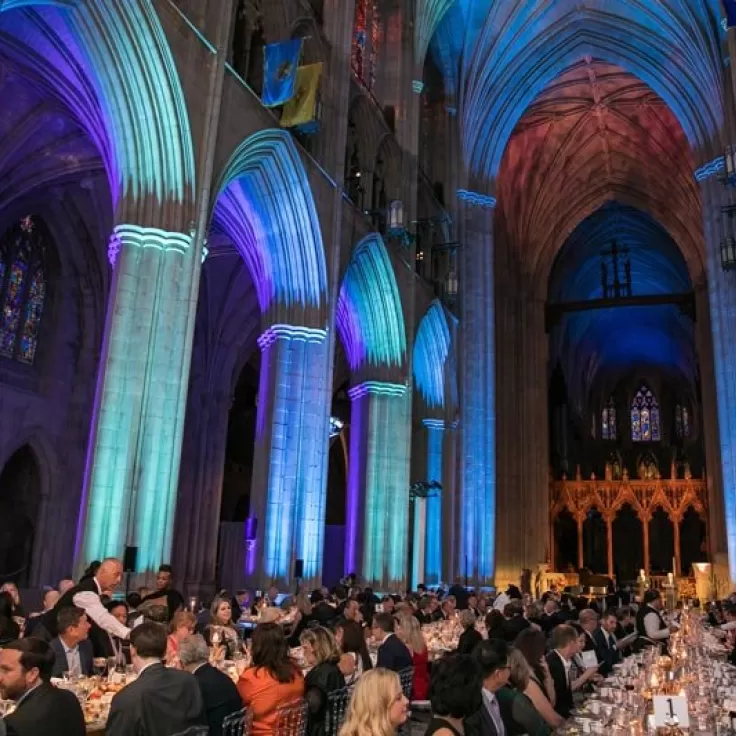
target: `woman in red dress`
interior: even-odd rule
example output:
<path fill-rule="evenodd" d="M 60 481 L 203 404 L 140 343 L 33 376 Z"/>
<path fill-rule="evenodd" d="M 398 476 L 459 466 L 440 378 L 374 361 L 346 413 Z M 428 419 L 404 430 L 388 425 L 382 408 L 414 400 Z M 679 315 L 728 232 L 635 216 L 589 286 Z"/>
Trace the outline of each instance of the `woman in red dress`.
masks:
<path fill-rule="evenodd" d="M 427 646 L 417 618 L 410 614 L 401 614 L 397 619 L 398 625 L 396 633 L 409 649 L 412 654 L 413 666 L 414 668 L 411 701 L 417 701 L 427 700 L 429 687 L 429 660 Z"/>

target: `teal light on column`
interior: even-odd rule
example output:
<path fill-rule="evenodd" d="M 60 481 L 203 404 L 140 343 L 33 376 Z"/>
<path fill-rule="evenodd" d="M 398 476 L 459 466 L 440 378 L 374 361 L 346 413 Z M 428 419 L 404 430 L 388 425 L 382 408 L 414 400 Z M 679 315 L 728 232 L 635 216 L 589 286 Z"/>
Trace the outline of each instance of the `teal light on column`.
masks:
<path fill-rule="evenodd" d="M 376 366 L 402 367 L 406 354 L 406 333 L 400 296 L 392 264 L 380 235 L 373 233 L 362 240 L 355 248 L 338 297 L 336 320 L 350 367 L 353 371 L 365 364 Z"/>
<path fill-rule="evenodd" d="M 116 226 L 107 254 L 115 267 L 103 346 L 77 537 L 76 558 L 79 564 L 108 556 L 119 556 L 125 544 L 138 546 L 138 571 L 152 570 L 170 555 L 191 350 L 190 324 L 197 306 L 192 283 L 199 278 L 200 261 L 191 254 L 191 235 L 129 225 Z"/>
<path fill-rule="evenodd" d="M 418 327 L 414 345 L 413 366 L 415 384 L 428 408 L 440 408 L 445 406 L 445 366 L 450 348 L 450 333 L 444 308 L 439 301 L 435 299 L 430 306 Z"/>
<path fill-rule="evenodd" d="M 325 306 L 327 295 L 327 272 L 319 221 L 306 173 L 290 134 L 282 130 L 268 129 L 250 136 L 235 150 L 223 172 L 216 190 L 215 222 L 231 238 L 242 254 L 256 287 L 262 312 L 267 311 L 274 302 L 286 308 L 317 309 Z M 321 315 L 321 324 L 326 324 L 326 318 Z"/>
<path fill-rule="evenodd" d="M 354 387 L 347 393 L 352 401 L 346 535 L 346 569 L 359 571 L 368 584 L 383 590 L 397 590 L 405 585 L 407 570 L 409 499 L 410 394 L 405 385 L 376 382 L 367 382 Z"/>
<path fill-rule="evenodd" d="M 426 531 L 425 554 L 425 583 L 434 584 L 440 582 L 442 573 L 442 496 L 440 492 L 426 499 Z M 426 480 L 442 483 L 443 473 L 443 446 L 445 426 L 443 420 L 425 419 L 423 423 L 427 431 L 427 463 Z"/>
<path fill-rule="evenodd" d="M 325 479 L 329 426 L 329 392 L 324 381 L 329 355 L 325 330 L 280 324 L 271 326 L 258 340 L 262 352 L 256 435 L 256 455 L 253 479 L 252 512 L 264 526 L 262 548 L 258 553 L 261 560 L 262 584 L 290 585 L 295 559 L 304 560 L 303 580 L 309 584 L 317 584 L 321 576 L 324 536 L 326 483 Z"/>

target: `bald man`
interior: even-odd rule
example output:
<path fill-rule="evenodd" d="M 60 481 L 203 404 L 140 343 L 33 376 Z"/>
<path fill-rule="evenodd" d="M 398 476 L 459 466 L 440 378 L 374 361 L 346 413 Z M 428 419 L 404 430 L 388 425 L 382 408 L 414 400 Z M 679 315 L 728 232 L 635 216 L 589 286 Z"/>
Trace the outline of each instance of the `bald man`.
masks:
<path fill-rule="evenodd" d="M 115 558 L 106 558 L 102 563 L 96 574 L 65 592 L 51 611 L 44 615 L 44 626 L 53 637 L 57 636 L 57 614 L 63 608 L 73 606 L 83 609 L 91 626 L 89 638 L 92 643 L 95 657 L 113 656 L 116 649 L 112 642 L 112 637 L 125 640 L 129 638 L 130 630 L 107 611 L 101 599 L 102 594 L 110 595 L 122 580 L 123 568 L 122 562 Z"/>

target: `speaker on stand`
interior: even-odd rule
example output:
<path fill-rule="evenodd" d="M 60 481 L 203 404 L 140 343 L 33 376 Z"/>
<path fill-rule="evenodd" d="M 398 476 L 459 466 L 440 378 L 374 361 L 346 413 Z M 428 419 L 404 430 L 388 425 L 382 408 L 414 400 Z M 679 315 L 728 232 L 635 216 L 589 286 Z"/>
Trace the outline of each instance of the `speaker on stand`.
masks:
<path fill-rule="evenodd" d="M 123 558 L 123 568 L 125 575 L 125 589 L 126 599 L 129 592 L 130 573 L 136 573 L 138 546 L 128 546 L 126 545 Z"/>
<path fill-rule="evenodd" d="M 294 575 L 296 582 L 296 588 L 295 593 L 298 594 L 299 592 L 299 586 L 304 574 L 304 559 L 296 559 L 294 566 Z"/>

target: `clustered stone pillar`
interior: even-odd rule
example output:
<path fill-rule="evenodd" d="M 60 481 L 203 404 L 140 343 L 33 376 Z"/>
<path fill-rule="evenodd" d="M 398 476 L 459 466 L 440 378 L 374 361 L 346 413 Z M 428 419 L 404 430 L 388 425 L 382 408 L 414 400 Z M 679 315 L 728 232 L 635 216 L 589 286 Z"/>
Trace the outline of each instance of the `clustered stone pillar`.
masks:
<path fill-rule="evenodd" d="M 443 525 L 442 520 L 443 493 L 435 492 L 426 499 L 426 528 L 424 564 L 424 582 L 428 584 L 435 584 L 440 582 L 442 574 L 442 543 Z M 444 421 L 435 419 L 425 419 L 423 423 L 427 431 L 427 460 L 426 481 L 435 481 L 441 484 L 443 477 L 443 451 L 445 428 Z"/>
<path fill-rule="evenodd" d="M 150 571 L 170 557 L 186 400 L 201 259 L 192 242 L 192 235 L 133 225 L 118 225 L 111 238 L 109 256 L 115 270 L 108 309 L 76 545 L 76 566 L 79 571 L 91 560 L 121 555 L 125 544 L 138 547 L 137 572 Z"/>
<path fill-rule="evenodd" d="M 723 232 L 723 219 L 722 208 L 729 203 L 728 193 L 722 183 L 713 175 L 701 181 L 701 192 L 706 250 L 706 263 L 714 360 L 714 369 L 719 433 L 721 482 L 723 491 L 722 498 L 711 498 L 709 526 L 714 539 L 718 540 L 725 520 L 725 531 L 731 581 L 736 580 L 736 490 L 736 425 L 734 418 L 736 403 L 736 312 L 736 274 L 723 270 L 721 262 L 720 243 Z"/>
<path fill-rule="evenodd" d="M 405 589 L 407 577 L 408 525 L 409 511 L 410 395 L 406 385 L 367 381 L 352 387 L 348 393 L 352 403 L 350 435 L 345 563 L 347 570 L 361 571 L 365 584 L 382 591 Z"/>
<path fill-rule="evenodd" d="M 303 582 L 310 587 L 319 584 L 321 577 L 324 531 L 326 460 L 329 425 L 329 396 L 326 379 L 329 370 L 328 347 L 325 330 L 286 325 L 273 325 L 259 337 L 261 362 L 251 503 L 251 515 L 258 520 L 257 541 L 252 553 L 257 559 L 248 561 L 249 567 L 258 571 L 262 588 L 274 584 L 284 589 L 291 588 L 296 559 L 303 560 Z"/>
<path fill-rule="evenodd" d="M 462 426 L 460 435 L 461 451 L 460 507 L 459 511 L 460 545 L 457 573 L 467 578 L 470 583 L 485 585 L 493 583 L 495 571 L 496 521 L 496 464 L 495 451 L 496 429 L 495 380 L 494 364 L 495 360 L 493 208 L 495 201 L 484 195 L 478 195 L 462 190 L 458 207 L 459 211 L 460 239 L 464 245 L 461 254 L 461 313 L 459 354 L 463 356 L 461 375 L 461 406 Z"/>

